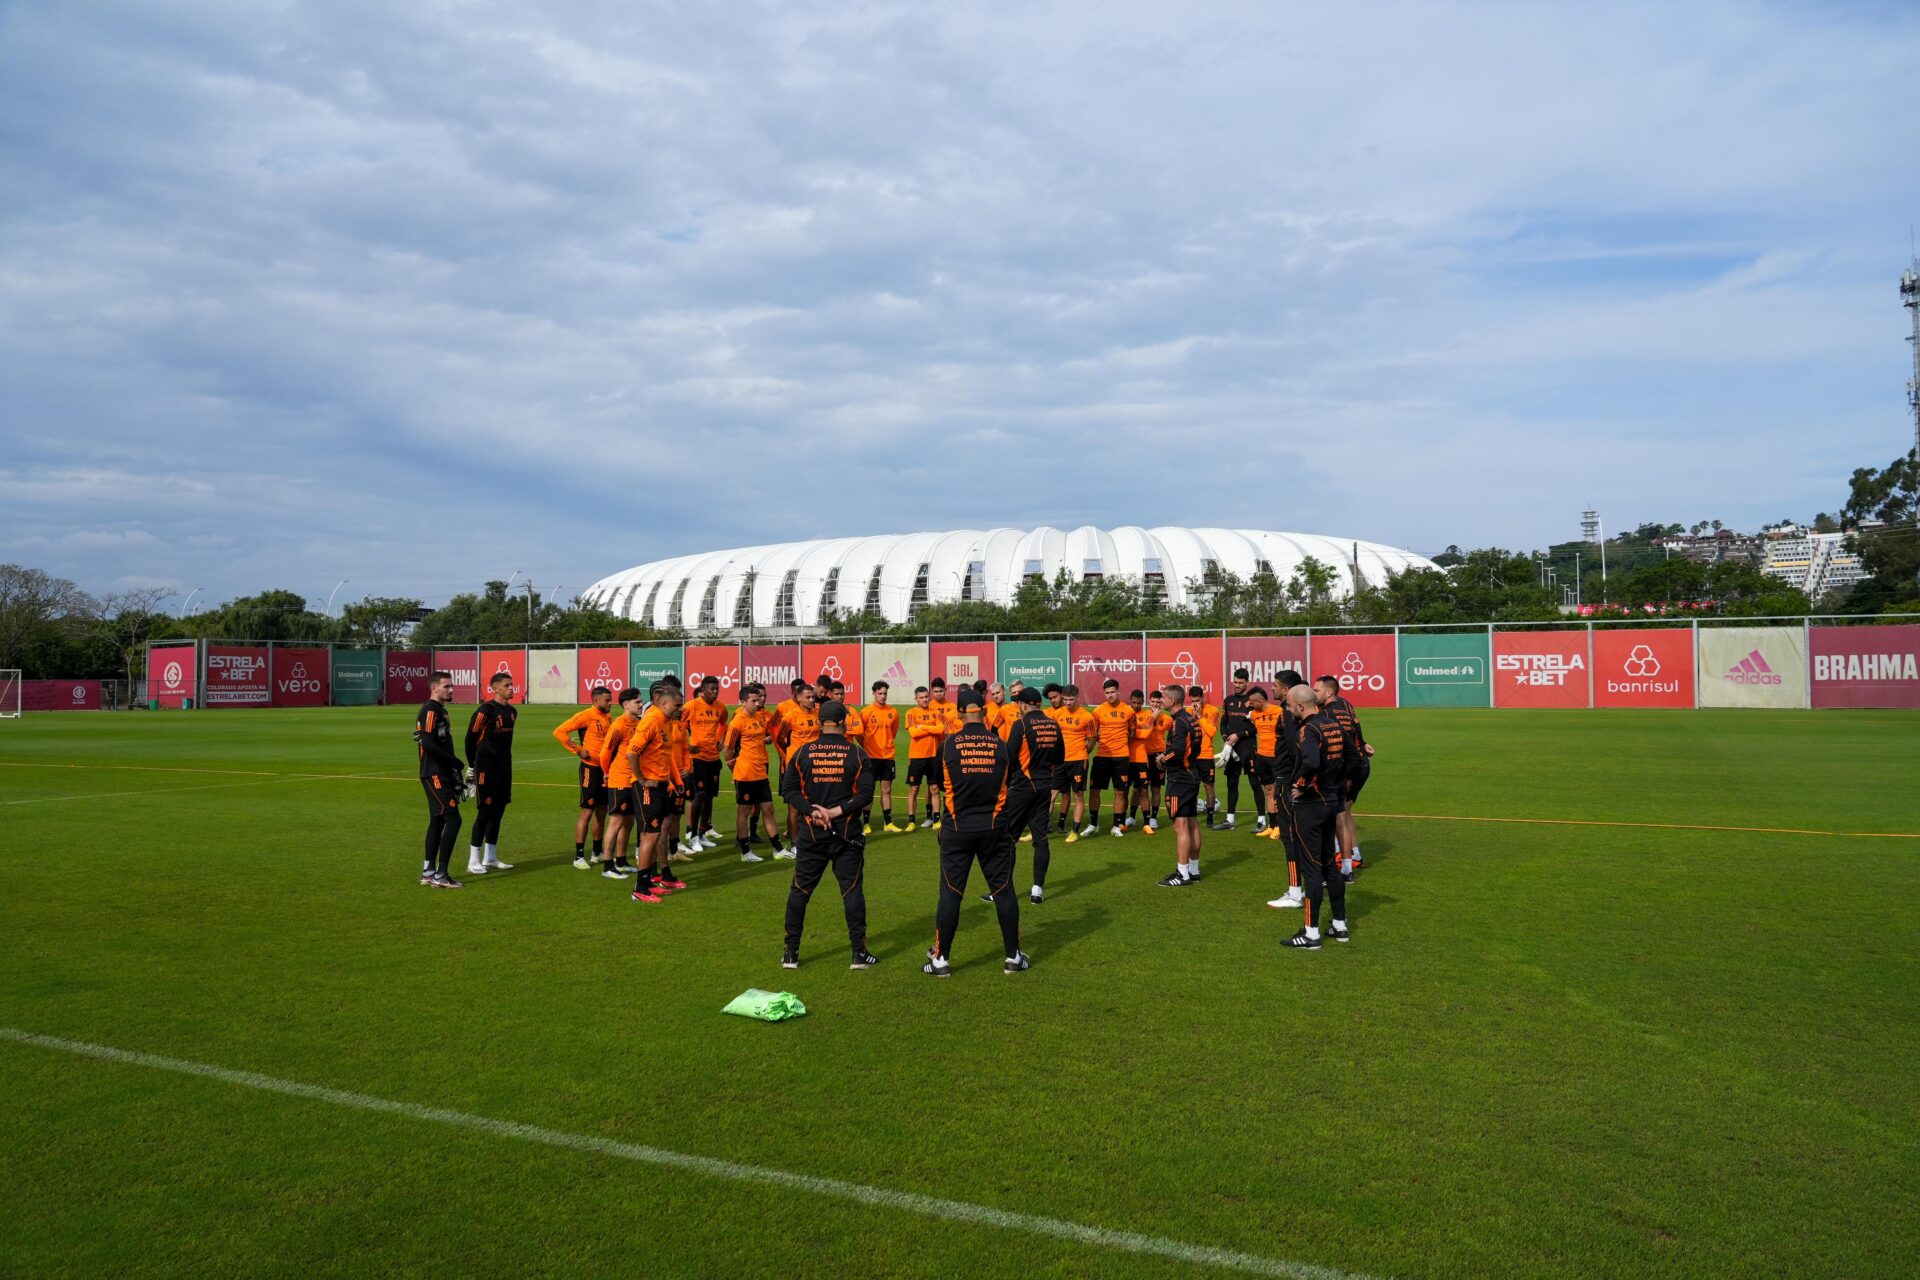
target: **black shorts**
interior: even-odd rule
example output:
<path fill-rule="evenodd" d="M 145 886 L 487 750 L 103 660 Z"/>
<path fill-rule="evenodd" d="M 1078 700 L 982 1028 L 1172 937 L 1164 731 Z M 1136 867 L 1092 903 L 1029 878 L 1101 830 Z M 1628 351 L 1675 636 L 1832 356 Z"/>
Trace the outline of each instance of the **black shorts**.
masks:
<path fill-rule="evenodd" d="M 896 779 L 896 761 L 890 757 L 884 759 L 869 757 L 875 781 L 879 782 L 883 781 L 890 782 Z"/>
<path fill-rule="evenodd" d="M 512 776 L 510 771 L 491 770 L 484 773 L 476 772 L 475 780 L 476 804 L 483 808 L 504 807 L 512 802 Z"/>
<path fill-rule="evenodd" d="M 420 779 L 432 817 L 439 817 L 450 812 L 457 812 L 461 788 L 458 782 L 435 776 Z"/>
<path fill-rule="evenodd" d="M 1193 768 L 1197 783 L 1207 785 L 1212 785 L 1215 779 L 1215 764 L 1211 757 L 1207 757 L 1196 763 Z"/>
<path fill-rule="evenodd" d="M 1363 760 L 1359 767 L 1350 773 L 1345 783 L 1345 795 L 1348 806 L 1352 805 L 1358 798 L 1370 776 L 1370 763 Z"/>
<path fill-rule="evenodd" d="M 689 794 L 694 795 L 718 796 L 720 788 L 721 763 L 718 759 L 710 760 L 694 759 L 691 764 L 691 773 L 689 783 Z"/>
<path fill-rule="evenodd" d="M 641 820 L 641 829 L 645 832 L 652 833 L 660 831 L 668 820 L 678 815 L 680 804 L 677 794 L 667 782 L 648 782 L 636 785 L 639 797 L 637 806 Z"/>
<path fill-rule="evenodd" d="M 771 783 L 763 778 L 755 780 L 736 780 L 735 789 L 735 805 L 755 805 L 771 803 L 772 799 Z"/>
<path fill-rule="evenodd" d="M 610 816 L 631 817 L 635 812 L 635 789 L 631 786 L 614 787 L 609 785 L 606 789 L 606 807 Z"/>
<path fill-rule="evenodd" d="M 1263 787 L 1275 784 L 1277 779 L 1276 757 L 1264 755 L 1254 755 L 1252 762 L 1251 773 L 1256 784 Z"/>
<path fill-rule="evenodd" d="M 937 784 L 940 774 L 938 758 L 916 758 L 908 761 L 907 783 L 913 785 L 923 781 Z"/>
<path fill-rule="evenodd" d="M 603 769 L 598 766 L 582 762 L 580 766 L 579 795 L 579 809 L 597 809 L 605 807 L 607 803 L 607 791 Z"/>
<path fill-rule="evenodd" d="M 1134 764 L 1128 757 L 1095 756 L 1092 761 L 1089 786 L 1096 793 L 1110 788 L 1126 788 L 1132 785 Z"/>
<path fill-rule="evenodd" d="M 1055 768 L 1052 790 L 1056 793 L 1084 793 L 1087 785 L 1087 766 L 1084 760 L 1062 762 Z"/>
<path fill-rule="evenodd" d="M 1162 766 L 1154 760 L 1150 759 L 1144 766 L 1145 773 L 1144 784 L 1153 787 L 1161 786 L 1164 778 Z"/>
<path fill-rule="evenodd" d="M 1166 795 L 1168 815 L 1173 818 L 1195 818 L 1199 811 L 1199 782 L 1190 778 L 1168 783 Z"/>

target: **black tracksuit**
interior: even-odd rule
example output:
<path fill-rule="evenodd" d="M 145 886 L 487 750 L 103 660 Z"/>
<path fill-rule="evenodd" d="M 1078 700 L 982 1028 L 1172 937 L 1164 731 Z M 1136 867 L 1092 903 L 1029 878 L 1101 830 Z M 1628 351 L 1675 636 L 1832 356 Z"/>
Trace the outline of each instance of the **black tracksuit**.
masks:
<path fill-rule="evenodd" d="M 866 911 L 863 886 L 864 844 L 860 836 L 865 814 L 872 801 L 875 779 L 871 763 L 862 749 L 843 734 L 828 734 L 795 750 L 781 775 L 781 795 L 786 804 L 801 815 L 795 847 L 795 869 L 785 912 L 785 944 L 788 951 L 798 952 L 810 897 L 830 865 L 840 886 L 850 944 L 856 957 L 866 950 Z M 815 824 L 809 816 L 816 805 L 829 810 L 839 807 L 843 814 L 824 825 Z"/>
<path fill-rule="evenodd" d="M 1059 725 L 1036 706 L 1016 718 L 1005 741 L 1010 762 L 1007 783 L 1007 817 L 1003 827 L 1010 858 L 1017 854 L 1017 843 L 1023 832 L 1031 832 L 1034 847 L 1033 886 L 1043 889 L 1050 860 L 1048 824 L 1053 792 L 1050 787 L 1056 771 L 1064 760 L 1064 741 Z"/>
<path fill-rule="evenodd" d="M 1239 739 L 1225 764 L 1227 796 L 1227 813 L 1232 814 L 1236 807 L 1241 775 L 1250 770 L 1250 763 L 1254 752 L 1256 731 L 1252 722 L 1247 716 L 1249 699 L 1247 694 L 1228 694 L 1221 702 L 1222 714 L 1219 731 L 1223 740 L 1227 737 L 1237 735 Z"/>
<path fill-rule="evenodd" d="M 1304 720 L 1297 739 L 1295 772 L 1292 783 L 1292 824 L 1300 843 L 1300 869 L 1305 897 L 1305 924 L 1311 928 L 1320 925 L 1320 897 L 1325 887 L 1333 920 L 1345 924 L 1345 883 L 1339 872 L 1335 850 L 1335 819 L 1343 811 L 1351 747 L 1337 718 L 1323 711 Z"/>
<path fill-rule="evenodd" d="M 1197 768 L 1202 758 L 1202 734 L 1198 718 L 1184 706 L 1173 717 L 1165 739 L 1165 751 L 1169 758 L 1163 768 L 1169 817 L 1179 819 L 1195 818 L 1198 814 L 1199 776 Z"/>
<path fill-rule="evenodd" d="M 1018 897 L 1010 891 L 1013 867 L 1012 842 L 1006 838 L 1009 756 L 1006 744 L 980 722 L 971 721 L 943 741 L 939 759 L 939 776 L 947 807 L 939 830 L 941 883 L 937 905 L 934 955 L 948 959 L 972 865 L 977 861 L 993 896 L 1007 959 L 1019 954 Z"/>
<path fill-rule="evenodd" d="M 465 764 L 454 750 L 447 708 L 439 701 L 429 701 L 418 708 L 413 734 L 418 753 L 419 775 L 429 808 L 429 818 L 424 844 L 424 869 L 445 873 L 462 824 L 458 807 Z"/>

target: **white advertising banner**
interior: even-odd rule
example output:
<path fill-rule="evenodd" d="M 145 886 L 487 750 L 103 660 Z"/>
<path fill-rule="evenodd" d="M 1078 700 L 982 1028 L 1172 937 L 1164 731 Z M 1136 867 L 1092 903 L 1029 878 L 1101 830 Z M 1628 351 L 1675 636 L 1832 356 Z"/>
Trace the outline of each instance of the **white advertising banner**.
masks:
<path fill-rule="evenodd" d="M 1697 674 L 1700 707 L 1749 707 L 1802 708 L 1806 706 L 1808 661 L 1805 632 L 1801 627 L 1702 627 L 1698 631 Z"/>
<path fill-rule="evenodd" d="M 578 687 L 577 654 L 573 648 L 561 649 L 532 649 L 528 656 L 529 703 L 571 705 L 576 703 Z"/>
<path fill-rule="evenodd" d="M 903 707 L 911 705 L 913 689 L 929 682 L 928 647 L 926 643 L 866 643 L 862 659 L 866 683 L 883 680 L 890 685 L 890 700 L 893 705 Z"/>

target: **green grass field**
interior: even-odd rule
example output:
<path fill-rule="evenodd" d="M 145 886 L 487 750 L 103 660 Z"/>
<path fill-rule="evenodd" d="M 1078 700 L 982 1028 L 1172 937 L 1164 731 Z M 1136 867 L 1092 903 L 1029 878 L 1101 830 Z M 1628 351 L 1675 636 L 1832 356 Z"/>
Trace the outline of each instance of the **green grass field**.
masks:
<path fill-rule="evenodd" d="M 684 867 L 691 889 L 654 908 L 569 865 L 575 801 L 567 759 L 545 736 L 561 709 L 526 708 L 503 852 L 518 868 L 449 894 L 416 886 L 423 805 L 413 774 L 410 709 L 33 716 L 0 727 L 0 1026 L 512 1122 L 1254 1256 L 1282 1275 L 1324 1268 L 1370 1276 L 1913 1276 L 1920 1267 L 1920 838 L 1920 809 L 1920 719 L 1905 713 L 1372 712 L 1365 720 L 1379 752 L 1360 827 L 1369 865 L 1352 894 L 1353 945 L 1283 953 L 1298 916 L 1262 907 L 1286 882 L 1278 844 L 1209 833 L 1203 885 L 1177 894 L 1152 887 L 1173 861 L 1170 835 L 1056 845 L 1047 904 L 1022 913 L 1032 972 L 1003 977 L 991 907 L 970 894 L 949 982 L 920 974 L 937 889 L 932 832 L 873 839 L 867 863 L 875 970 L 849 973 L 836 895 L 816 901 L 800 971 L 777 967 L 788 863 L 743 866 L 725 846 Z M 1225 1274 L 1215 1263 L 762 1182 L 654 1164 L 0 1038 L 0 1275 L 448 1274 L 1093 1277 Z M 720 1006 L 750 985 L 797 991 L 811 1015 L 777 1026 L 721 1016 Z"/>

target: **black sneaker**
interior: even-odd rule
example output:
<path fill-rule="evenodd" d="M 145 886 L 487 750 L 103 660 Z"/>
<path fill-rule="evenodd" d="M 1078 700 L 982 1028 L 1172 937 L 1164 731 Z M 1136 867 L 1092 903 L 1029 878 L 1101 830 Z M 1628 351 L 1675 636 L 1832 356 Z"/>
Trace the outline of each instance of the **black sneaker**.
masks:
<path fill-rule="evenodd" d="M 990 892 L 981 894 L 981 900 L 990 903 L 994 902 L 994 895 Z"/>
<path fill-rule="evenodd" d="M 1332 925 L 1330 932 L 1333 940 L 1340 943 L 1347 943 L 1351 941 L 1351 934 L 1348 928 L 1337 923 Z"/>
<path fill-rule="evenodd" d="M 1031 968 L 1031 960 L 1024 951 L 1018 951 L 1015 956 L 1005 959 L 1003 966 L 1003 973 L 1010 974 L 1026 971 Z"/>
<path fill-rule="evenodd" d="M 1186 887 L 1190 882 L 1190 878 L 1182 875 L 1177 870 L 1156 882 L 1158 887 Z"/>
<path fill-rule="evenodd" d="M 463 889 L 462 883 L 444 872 L 436 872 L 431 881 L 433 887 L 444 889 Z"/>
<path fill-rule="evenodd" d="M 939 978 L 949 978 L 952 971 L 950 965 L 946 960 L 935 957 L 922 966 L 922 973 Z"/>
<path fill-rule="evenodd" d="M 1310 938 L 1303 929 L 1285 941 L 1285 946 L 1297 949 L 1322 949 L 1322 941 L 1318 938 Z"/>
<path fill-rule="evenodd" d="M 852 970 L 862 970 L 870 968 L 879 963 L 879 958 L 864 950 L 858 950 L 853 953 L 852 960 L 849 967 Z"/>
<path fill-rule="evenodd" d="M 797 950 L 789 949 L 784 952 L 780 962 L 783 969 L 796 969 L 801 966 Z"/>
<path fill-rule="evenodd" d="M 1042 904 L 1044 900 L 1042 890 L 1036 888 L 1031 891 L 1029 898 L 1030 905 L 1037 906 Z"/>

